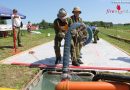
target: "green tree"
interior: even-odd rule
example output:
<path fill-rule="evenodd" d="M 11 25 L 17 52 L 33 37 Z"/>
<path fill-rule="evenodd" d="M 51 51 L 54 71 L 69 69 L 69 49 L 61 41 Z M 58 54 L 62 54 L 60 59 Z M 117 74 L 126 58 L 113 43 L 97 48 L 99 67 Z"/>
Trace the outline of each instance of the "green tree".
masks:
<path fill-rule="evenodd" d="M 105 23 L 102 21 L 100 21 L 100 26 L 103 27 L 105 26 Z"/>
<path fill-rule="evenodd" d="M 6 20 L 0 19 L 0 24 L 7 24 Z"/>
<path fill-rule="evenodd" d="M 39 23 L 39 27 L 44 29 L 48 28 L 48 21 L 47 23 L 44 19 Z"/>

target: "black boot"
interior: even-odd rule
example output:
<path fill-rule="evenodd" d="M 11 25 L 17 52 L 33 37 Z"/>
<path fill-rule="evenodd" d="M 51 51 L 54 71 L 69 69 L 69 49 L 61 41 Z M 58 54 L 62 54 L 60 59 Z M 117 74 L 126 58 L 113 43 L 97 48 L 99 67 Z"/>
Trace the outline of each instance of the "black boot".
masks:
<path fill-rule="evenodd" d="M 97 42 L 96 41 L 92 42 L 96 44 Z"/>
<path fill-rule="evenodd" d="M 99 37 L 97 35 L 97 40 L 99 40 Z"/>
<path fill-rule="evenodd" d="M 18 44 L 18 47 L 23 47 L 23 45 L 22 44 Z"/>
<path fill-rule="evenodd" d="M 81 54 L 79 58 L 82 58 Z"/>
<path fill-rule="evenodd" d="M 79 59 L 77 61 L 79 64 L 83 64 L 83 62 Z"/>
<path fill-rule="evenodd" d="M 80 51 L 80 55 L 79 58 L 82 58 L 82 53 Z"/>
<path fill-rule="evenodd" d="M 56 64 L 58 64 L 58 58 L 57 56 L 55 63 Z"/>
<path fill-rule="evenodd" d="M 56 59 L 55 64 L 59 64 L 61 61 L 61 55 L 60 57 L 56 57 Z"/>
<path fill-rule="evenodd" d="M 61 56 L 57 59 L 59 59 L 59 64 L 61 61 Z"/>
<path fill-rule="evenodd" d="M 80 66 L 80 64 L 76 61 L 72 61 L 72 65 L 76 66 Z"/>

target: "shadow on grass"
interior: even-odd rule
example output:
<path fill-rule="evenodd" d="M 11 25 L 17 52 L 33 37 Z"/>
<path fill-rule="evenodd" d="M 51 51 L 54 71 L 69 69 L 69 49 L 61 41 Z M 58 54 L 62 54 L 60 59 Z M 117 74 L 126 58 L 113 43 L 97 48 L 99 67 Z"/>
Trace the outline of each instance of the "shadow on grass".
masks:
<path fill-rule="evenodd" d="M 3 50 L 7 48 L 8 49 L 13 49 L 13 46 L 0 46 L 0 49 Z"/>
<path fill-rule="evenodd" d="M 130 57 L 116 57 L 118 58 L 113 58 L 109 60 L 116 60 L 123 61 L 129 63 L 130 63 Z"/>

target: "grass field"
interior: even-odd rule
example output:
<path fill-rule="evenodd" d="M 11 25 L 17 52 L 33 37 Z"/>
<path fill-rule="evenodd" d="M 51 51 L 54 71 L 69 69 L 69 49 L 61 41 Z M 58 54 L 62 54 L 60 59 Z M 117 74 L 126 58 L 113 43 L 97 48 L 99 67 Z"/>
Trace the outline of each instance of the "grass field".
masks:
<path fill-rule="evenodd" d="M 127 39 L 130 39 L 130 28 L 129 30 L 130 27 L 128 26 L 119 26 L 117 27 L 118 26 L 106 29 L 101 27 L 100 29 L 99 27 L 101 34 L 100 32 L 100 37 L 111 43 L 116 46 L 124 50 L 130 54 L 130 44 L 126 43 L 122 41 L 120 41 L 116 39 L 111 38 L 106 35 L 104 35 L 106 34 L 108 34 L 116 36 Z M 104 34 L 103 33 L 104 33 L 106 33 Z"/>
<path fill-rule="evenodd" d="M 130 40 L 130 26 L 115 26 L 107 29 L 105 28 L 100 28 L 100 31 L 105 33 L 108 34 L 118 37 Z"/>
<path fill-rule="evenodd" d="M 124 26 L 119 25 L 111 27 L 112 29 L 119 30 L 127 30 L 125 31 L 130 30 L 130 25 Z"/>
<path fill-rule="evenodd" d="M 17 66 L 7 65 L 0 65 L 0 87 L 1 87 L 5 88 L 3 87 L 10 88 L 20 89 L 25 86 L 26 86 L 31 79 L 38 73 L 39 69 L 24 67 Z"/>
<path fill-rule="evenodd" d="M 38 68 L 34 69 L 36 68 L 31 68 L 18 66 L 6 65 L 0 65 L 0 87 L 13 88 L 20 89 L 24 86 L 36 75 L 39 70 Z M 40 34 L 30 34 L 26 31 L 23 31 L 22 34 L 22 43 L 24 46 L 25 47 L 17 48 L 21 51 L 23 51 L 33 47 L 50 41 L 54 39 L 54 30 L 50 28 L 51 29 L 38 30 L 42 33 Z M 13 42 L 12 42 L 13 40 L 11 36 L 10 36 L 6 38 L 0 38 L 0 60 L 2 60 L 8 57 L 14 55 L 12 54 L 13 50 L 12 48 L 13 46 Z M 49 32 L 51 35 L 49 38 L 47 35 Z"/>
<path fill-rule="evenodd" d="M 30 34 L 26 31 L 22 31 L 22 44 L 25 46 L 23 47 L 17 48 L 21 51 L 23 51 L 33 47 L 44 43 L 54 39 L 54 30 L 52 29 L 46 29 L 44 30 L 38 30 L 43 34 Z M 8 37 L 6 38 L 0 38 L 0 60 L 2 60 L 8 57 L 13 55 L 12 52 L 14 51 L 13 46 L 13 38 L 12 37 Z M 48 32 L 49 33 L 52 35 L 49 37 L 47 37 Z"/>

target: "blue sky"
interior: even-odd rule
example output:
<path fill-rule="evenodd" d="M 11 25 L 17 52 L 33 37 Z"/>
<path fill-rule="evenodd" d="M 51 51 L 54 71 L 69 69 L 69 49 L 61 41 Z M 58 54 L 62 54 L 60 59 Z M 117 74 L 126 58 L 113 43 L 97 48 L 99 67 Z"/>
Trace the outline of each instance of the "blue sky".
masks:
<path fill-rule="evenodd" d="M 18 9 L 19 12 L 25 15 L 26 15 L 27 18 L 22 22 L 27 23 L 27 21 L 30 21 L 34 23 L 40 22 L 43 19 L 49 22 L 53 22 L 54 20 L 57 16 L 58 10 L 61 8 L 65 8 L 68 13 L 68 16 L 71 16 L 72 14 L 73 7 L 78 6 L 81 8 L 82 12 L 81 16 L 84 21 L 101 21 L 117 23 L 130 23 L 130 13 L 126 13 L 121 14 L 115 13 L 111 14 L 113 13 L 106 14 L 107 9 L 116 10 L 116 4 L 112 3 L 114 1 L 118 1 L 116 0 L 0 0 L 0 5 L 3 6 L 13 9 L 15 8 Z M 120 4 L 123 11 L 124 10 L 128 10 L 130 12 L 130 4 Z M 130 3 L 130 0 L 126 0 L 129 1 Z"/>

